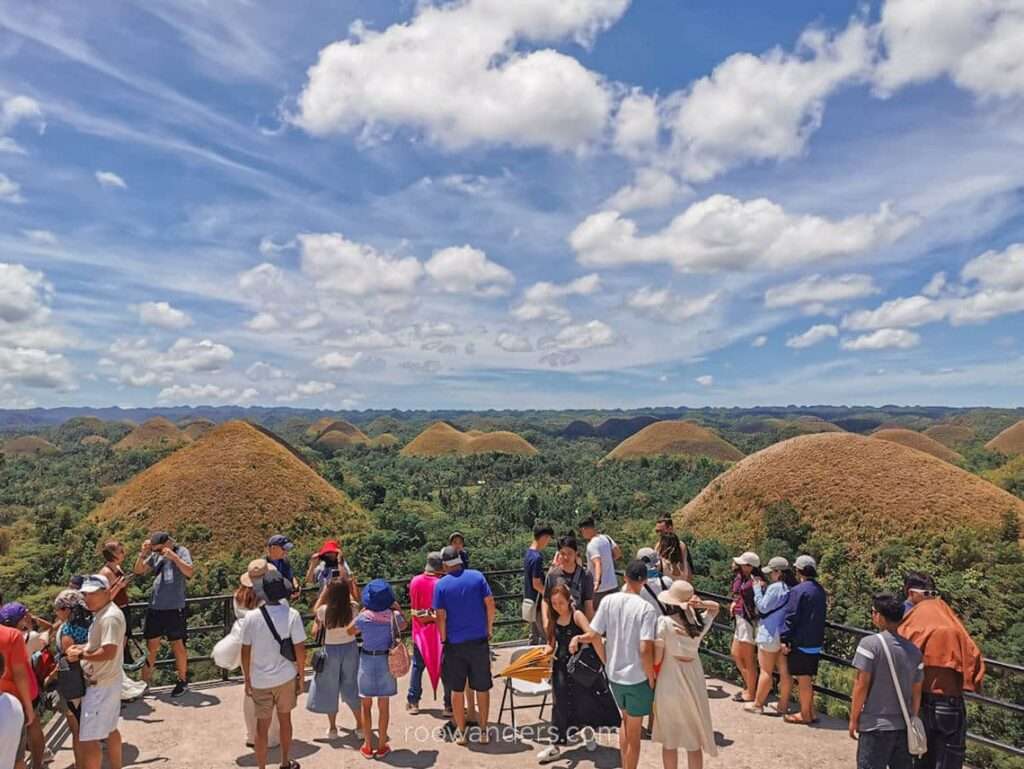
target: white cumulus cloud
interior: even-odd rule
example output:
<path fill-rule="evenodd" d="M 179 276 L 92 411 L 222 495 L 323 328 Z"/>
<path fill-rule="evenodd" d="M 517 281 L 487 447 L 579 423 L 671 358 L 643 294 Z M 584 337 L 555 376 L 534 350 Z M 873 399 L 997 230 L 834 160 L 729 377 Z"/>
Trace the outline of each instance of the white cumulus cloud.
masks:
<path fill-rule="evenodd" d="M 523 321 L 547 320 L 565 324 L 571 322 L 571 314 L 562 301 L 568 297 L 593 295 L 601 289 L 601 278 L 596 274 L 589 274 L 564 284 L 558 284 L 547 281 L 537 282 L 525 291 L 521 303 L 511 311 L 514 318 Z"/>
<path fill-rule="evenodd" d="M 756 269 L 775 269 L 840 260 L 889 244 L 917 226 L 918 218 L 898 215 L 885 203 L 876 214 L 851 216 L 844 219 L 830 219 L 809 214 L 789 214 L 778 204 L 763 198 L 745 201 L 724 194 L 717 194 L 691 205 L 661 230 L 649 235 L 639 235 L 637 223 L 611 210 L 590 215 L 569 236 L 580 263 L 589 266 L 610 267 L 650 263 L 667 263 L 680 271 L 707 272 Z"/>
<path fill-rule="evenodd" d="M 838 336 L 838 330 L 836 326 L 831 324 L 819 324 L 813 326 L 803 333 L 799 335 L 789 338 L 786 342 L 786 346 L 795 349 L 804 349 L 818 344 L 830 338 L 834 338 Z"/>
<path fill-rule="evenodd" d="M 869 29 L 856 19 L 837 35 L 813 27 L 802 34 L 795 53 L 776 48 L 761 55 L 738 53 L 728 57 L 708 75 L 691 84 L 684 93 L 675 96 L 674 113 L 667 121 L 673 138 L 671 152 L 687 178 L 703 182 L 740 163 L 794 157 L 802 152 L 809 138 L 821 126 L 826 99 L 840 87 L 869 75 L 872 58 Z"/>
<path fill-rule="evenodd" d="M 772 309 L 800 306 L 807 308 L 821 309 L 828 305 L 869 296 L 879 293 L 872 276 L 864 274 L 849 274 L 831 277 L 814 274 L 792 283 L 771 288 L 765 292 L 764 302 L 766 307 Z"/>
<path fill-rule="evenodd" d="M 160 390 L 157 397 L 160 402 L 191 404 L 225 403 L 232 402 L 239 393 L 235 388 L 223 387 L 213 384 L 201 384 L 179 385 L 175 384 Z"/>
<path fill-rule="evenodd" d="M 983 97 L 1009 97 L 1024 94 L 1024 58 L 1021 54 L 1024 37 L 1024 5 L 1018 0 L 885 0 L 878 25 L 884 54 L 875 72 L 875 81 L 881 93 L 889 93 L 909 85 L 947 76 L 958 86 Z"/>
<path fill-rule="evenodd" d="M 639 314 L 655 317 L 672 322 L 681 322 L 710 313 L 720 298 L 720 292 L 713 292 L 700 297 L 692 298 L 680 297 L 668 289 L 656 289 L 647 285 L 627 295 L 625 306 Z"/>
<path fill-rule="evenodd" d="M 635 210 L 662 208 L 674 202 L 690 191 L 688 187 L 679 183 L 671 174 L 657 168 L 639 168 L 633 182 L 621 188 L 604 203 L 604 208 L 624 213 Z"/>
<path fill-rule="evenodd" d="M 458 247 L 450 247 L 436 251 L 424 266 L 427 273 L 441 290 L 448 293 L 474 295 L 482 297 L 496 297 L 508 294 L 515 282 L 515 277 L 508 269 L 490 260 L 482 250 L 465 245 Z"/>
<path fill-rule="evenodd" d="M 40 349 L 16 346 L 8 347 L 0 345 L 0 382 L 12 384 L 16 386 L 63 391 L 70 391 L 76 388 L 71 363 L 61 354 Z"/>
<path fill-rule="evenodd" d="M 399 258 L 379 251 L 370 246 L 349 240 L 339 233 L 305 233 L 298 236 L 301 252 L 301 263 L 303 272 L 314 281 L 321 290 L 357 297 L 365 297 L 377 294 L 406 294 L 412 292 L 423 274 L 423 265 L 414 257 Z"/>
<path fill-rule="evenodd" d="M 695 378 L 695 382 L 703 387 L 709 387 L 713 386 L 714 382 L 714 377 L 711 375 L 702 375 Z"/>
<path fill-rule="evenodd" d="M 115 173 L 110 171 L 96 170 L 95 177 L 101 187 L 108 188 L 127 189 L 127 184 L 122 177 Z"/>
<path fill-rule="evenodd" d="M 563 350 L 580 350 L 610 346 L 617 342 L 617 338 L 612 328 L 602 321 L 598 320 L 592 320 L 586 323 L 567 326 L 561 329 L 553 338 L 553 346 Z"/>
<path fill-rule="evenodd" d="M 269 312 L 260 312 L 246 322 L 246 327 L 255 332 L 270 332 L 279 329 L 281 324 L 275 315 Z"/>
<path fill-rule="evenodd" d="M 368 136 L 406 126 L 451 149 L 482 142 L 572 150 L 601 137 L 614 100 L 610 89 L 597 74 L 584 68 L 577 60 L 550 48 L 527 50 L 531 43 L 549 44 L 572 38 L 585 43 L 619 19 L 630 0 L 573 0 L 564 3 L 547 0 L 464 0 L 444 5 L 418 4 L 413 18 L 377 33 L 358 22 L 350 28 L 350 36 L 323 48 L 298 99 L 298 112 L 292 119 L 309 132 L 320 135 L 337 132 Z"/>
<path fill-rule="evenodd" d="M 319 356 L 314 362 L 314 366 L 323 370 L 350 370 L 360 364 L 364 356 L 363 352 L 357 352 L 349 354 L 333 351 Z"/>
<path fill-rule="evenodd" d="M 188 314 L 181 310 L 173 307 L 166 301 L 158 302 L 145 302 L 138 305 L 137 310 L 140 322 L 144 324 L 170 330 L 179 330 L 191 325 L 193 321 Z"/>
<path fill-rule="evenodd" d="M 517 353 L 532 352 L 533 346 L 527 337 L 509 332 L 500 332 L 496 338 L 495 343 L 497 347 L 506 352 Z"/>
<path fill-rule="evenodd" d="M 908 349 L 916 346 L 921 342 L 920 334 L 904 329 L 883 328 L 868 334 L 851 339 L 844 340 L 841 345 L 844 349 L 854 351 L 870 351 L 894 348 L 895 349 Z"/>

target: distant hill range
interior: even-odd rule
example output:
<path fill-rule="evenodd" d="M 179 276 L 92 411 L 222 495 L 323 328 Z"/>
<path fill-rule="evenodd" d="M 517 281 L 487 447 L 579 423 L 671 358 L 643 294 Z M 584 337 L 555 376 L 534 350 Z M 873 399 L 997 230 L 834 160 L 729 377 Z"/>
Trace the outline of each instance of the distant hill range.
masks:
<path fill-rule="evenodd" d="M 720 432 L 750 433 L 771 430 L 785 435 L 837 430 L 868 434 L 880 428 L 903 428 L 918 431 L 930 430 L 929 436 L 956 450 L 972 440 L 987 441 L 1024 418 L 1024 409 L 958 408 L 935 406 L 767 406 L 747 408 L 700 408 L 652 406 L 637 409 L 495 410 L 400 410 L 396 409 L 338 410 L 233 405 L 135 408 L 103 407 L 70 407 L 0 410 L 0 430 L 9 435 L 48 431 L 73 419 L 80 438 L 98 428 L 89 425 L 95 420 L 128 427 L 125 431 L 159 417 L 170 421 L 193 440 L 208 431 L 211 425 L 239 419 L 270 428 L 296 441 L 310 425 L 345 421 L 370 439 L 388 432 L 406 443 L 430 425 L 442 420 L 463 431 L 478 429 L 490 432 L 503 430 L 520 433 L 531 430 L 567 440 L 594 439 L 621 442 L 657 421 L 692 420 Z M 124 435 L 105 435 L 115 444 Z M 341 442 L 341 436 L 331 436 L 330 444 Z M 395 442 L 389 435 L 381 444 Z"/>
<path fill-rule="evenodd" d="M 621 441 L 633 435 L 649 425 L 659 421 L 659 418 L 647 415 L 635 416 L 636 417 L 606 419 L 595 426 L 589 422 L 578 420 L 573 421 L 560 433 L 561 437 L 572 440 L 584 438 L 591 438 L 612 439 Z"/>

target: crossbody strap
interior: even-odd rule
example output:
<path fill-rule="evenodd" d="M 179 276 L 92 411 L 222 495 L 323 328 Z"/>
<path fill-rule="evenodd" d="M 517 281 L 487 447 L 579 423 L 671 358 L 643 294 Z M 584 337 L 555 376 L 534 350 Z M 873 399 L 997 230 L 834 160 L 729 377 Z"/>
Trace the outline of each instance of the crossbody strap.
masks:
<path fill-rule="evenodd" d="M 265 606 L 261 606 L 260 611 L 273 637 L 279 645 L 282 641 L 282 640 L 270 615 Z"/>
<path fill-rule="evenodd" d="M 660 601 L 648 583 L 645 582 L 644 587 L 648 593 L 655 601 L 661 611 L 662 615 L 667 615 L 668 613 L 667 609 Z M 664 585 L 660 577 L 659 582 L 662 588 L 664 589 Z"/>
<path fill-rule="evenodd" d="M 760 619 L 763 619 L 772 615 L 784 609 L 788 604 L 788 594 L 784 594 L 782 602 L 777 606 L 767 612 L 762 612 L 758 609 Z"/>
<path fill-rule="evenodd" d="M 908 731 L 911 729 L 911 720 L 902 689 L 897 676 L 892 655 L 884 636 L 879 633 L 878 635 L 889 669 L 905 723 Z"/>

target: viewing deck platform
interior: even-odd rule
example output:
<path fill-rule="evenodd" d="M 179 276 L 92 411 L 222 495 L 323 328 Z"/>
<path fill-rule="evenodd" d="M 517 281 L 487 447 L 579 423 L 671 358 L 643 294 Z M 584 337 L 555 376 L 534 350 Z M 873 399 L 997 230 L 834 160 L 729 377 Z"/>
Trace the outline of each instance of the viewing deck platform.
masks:
<path fill-rule="evenodd" d="M 233 769 L 256 766 L 253 749 L 246 747 L 242 703 L 244 691 L 240 678 L 195 685 L 184 697 L 171 700 L 167 690 L 159 690 L 123 708 L 121 726 L 126 767 L 166 767 L 170 769 Z M 789 769 L 796 764 L 826 769 L 853 766 L 856 744 L 847 735 L 845 722 L 824 717 L 813 727 L 784 724 L 780 718 L 748 714 L 730 697 L 739 689 L 733 684 L 708 678 L 708 688 L 719 755 L 705 760 L 706 766 L 733 769 Z M 458 746 L 442 738 L 441 693 L 435 703 L 428 688 L 417 717 L 405 713 L 406 680 L 399 681 L 399 694 L 392 699 L 391 754 L 375 763 L 410 769 L 440 768 L 520 769 L 539 765 L 535 756 L 546 745 L 533 735 L 550 718 L 550 700 L 542 721 L 537 720 L 537 709 L 516 711 L 517 736 L 507 711 L 488 745 Z M 340 738 L 327 740 L 327 717 L 306 711 L 304 694 L 292 716 L 295 734 L 292 756 L 305 769 L 328 769 L 373 765 L 357 752 L 360 744 L 351 730 L 352 716 L 344 706 L 338 716 Z M 611 769 L 620 766 L 615 735 L 604 735 L 593 753 L 581 746 L 563 751 L 561 758 L 548 766 L 564 769 L 592 767 Z M 661 768 L 661 746 L 644 739 L 640 765 L 644 769 Z M 491 719 L 495 724 L 506 680 L 496 676 L 492 690 Z M 68 739 L 53 765 L 54 769 L 70 769 L 74 763 Z M 509 649 L 496 649 L 498 657 L 491 668 L 497 673 L 508 663 Z M 279 765 L 279 750 L 271 750 L 269 768 Z M 539 700 L 517 699 L 517 705 L 539 704 Z"/>

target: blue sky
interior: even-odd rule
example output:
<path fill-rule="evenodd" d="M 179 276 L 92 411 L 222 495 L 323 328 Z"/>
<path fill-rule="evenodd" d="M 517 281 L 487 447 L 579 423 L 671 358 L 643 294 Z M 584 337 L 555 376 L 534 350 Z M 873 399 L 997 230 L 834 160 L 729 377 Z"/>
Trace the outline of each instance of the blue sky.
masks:
<path fill-rule="evenodd" d="M 1024 15 L 1019 0 L 898 0 L 766 3 L 657 0 L 266 3 L 169 1 L 160 3 L 94 2 L 83 8 L 0 2 L 0 407 L 243 403 L 350 408 L 634 407 L 643 405 L 876 404 L 1020 405 L 1024 366 Z"/>

